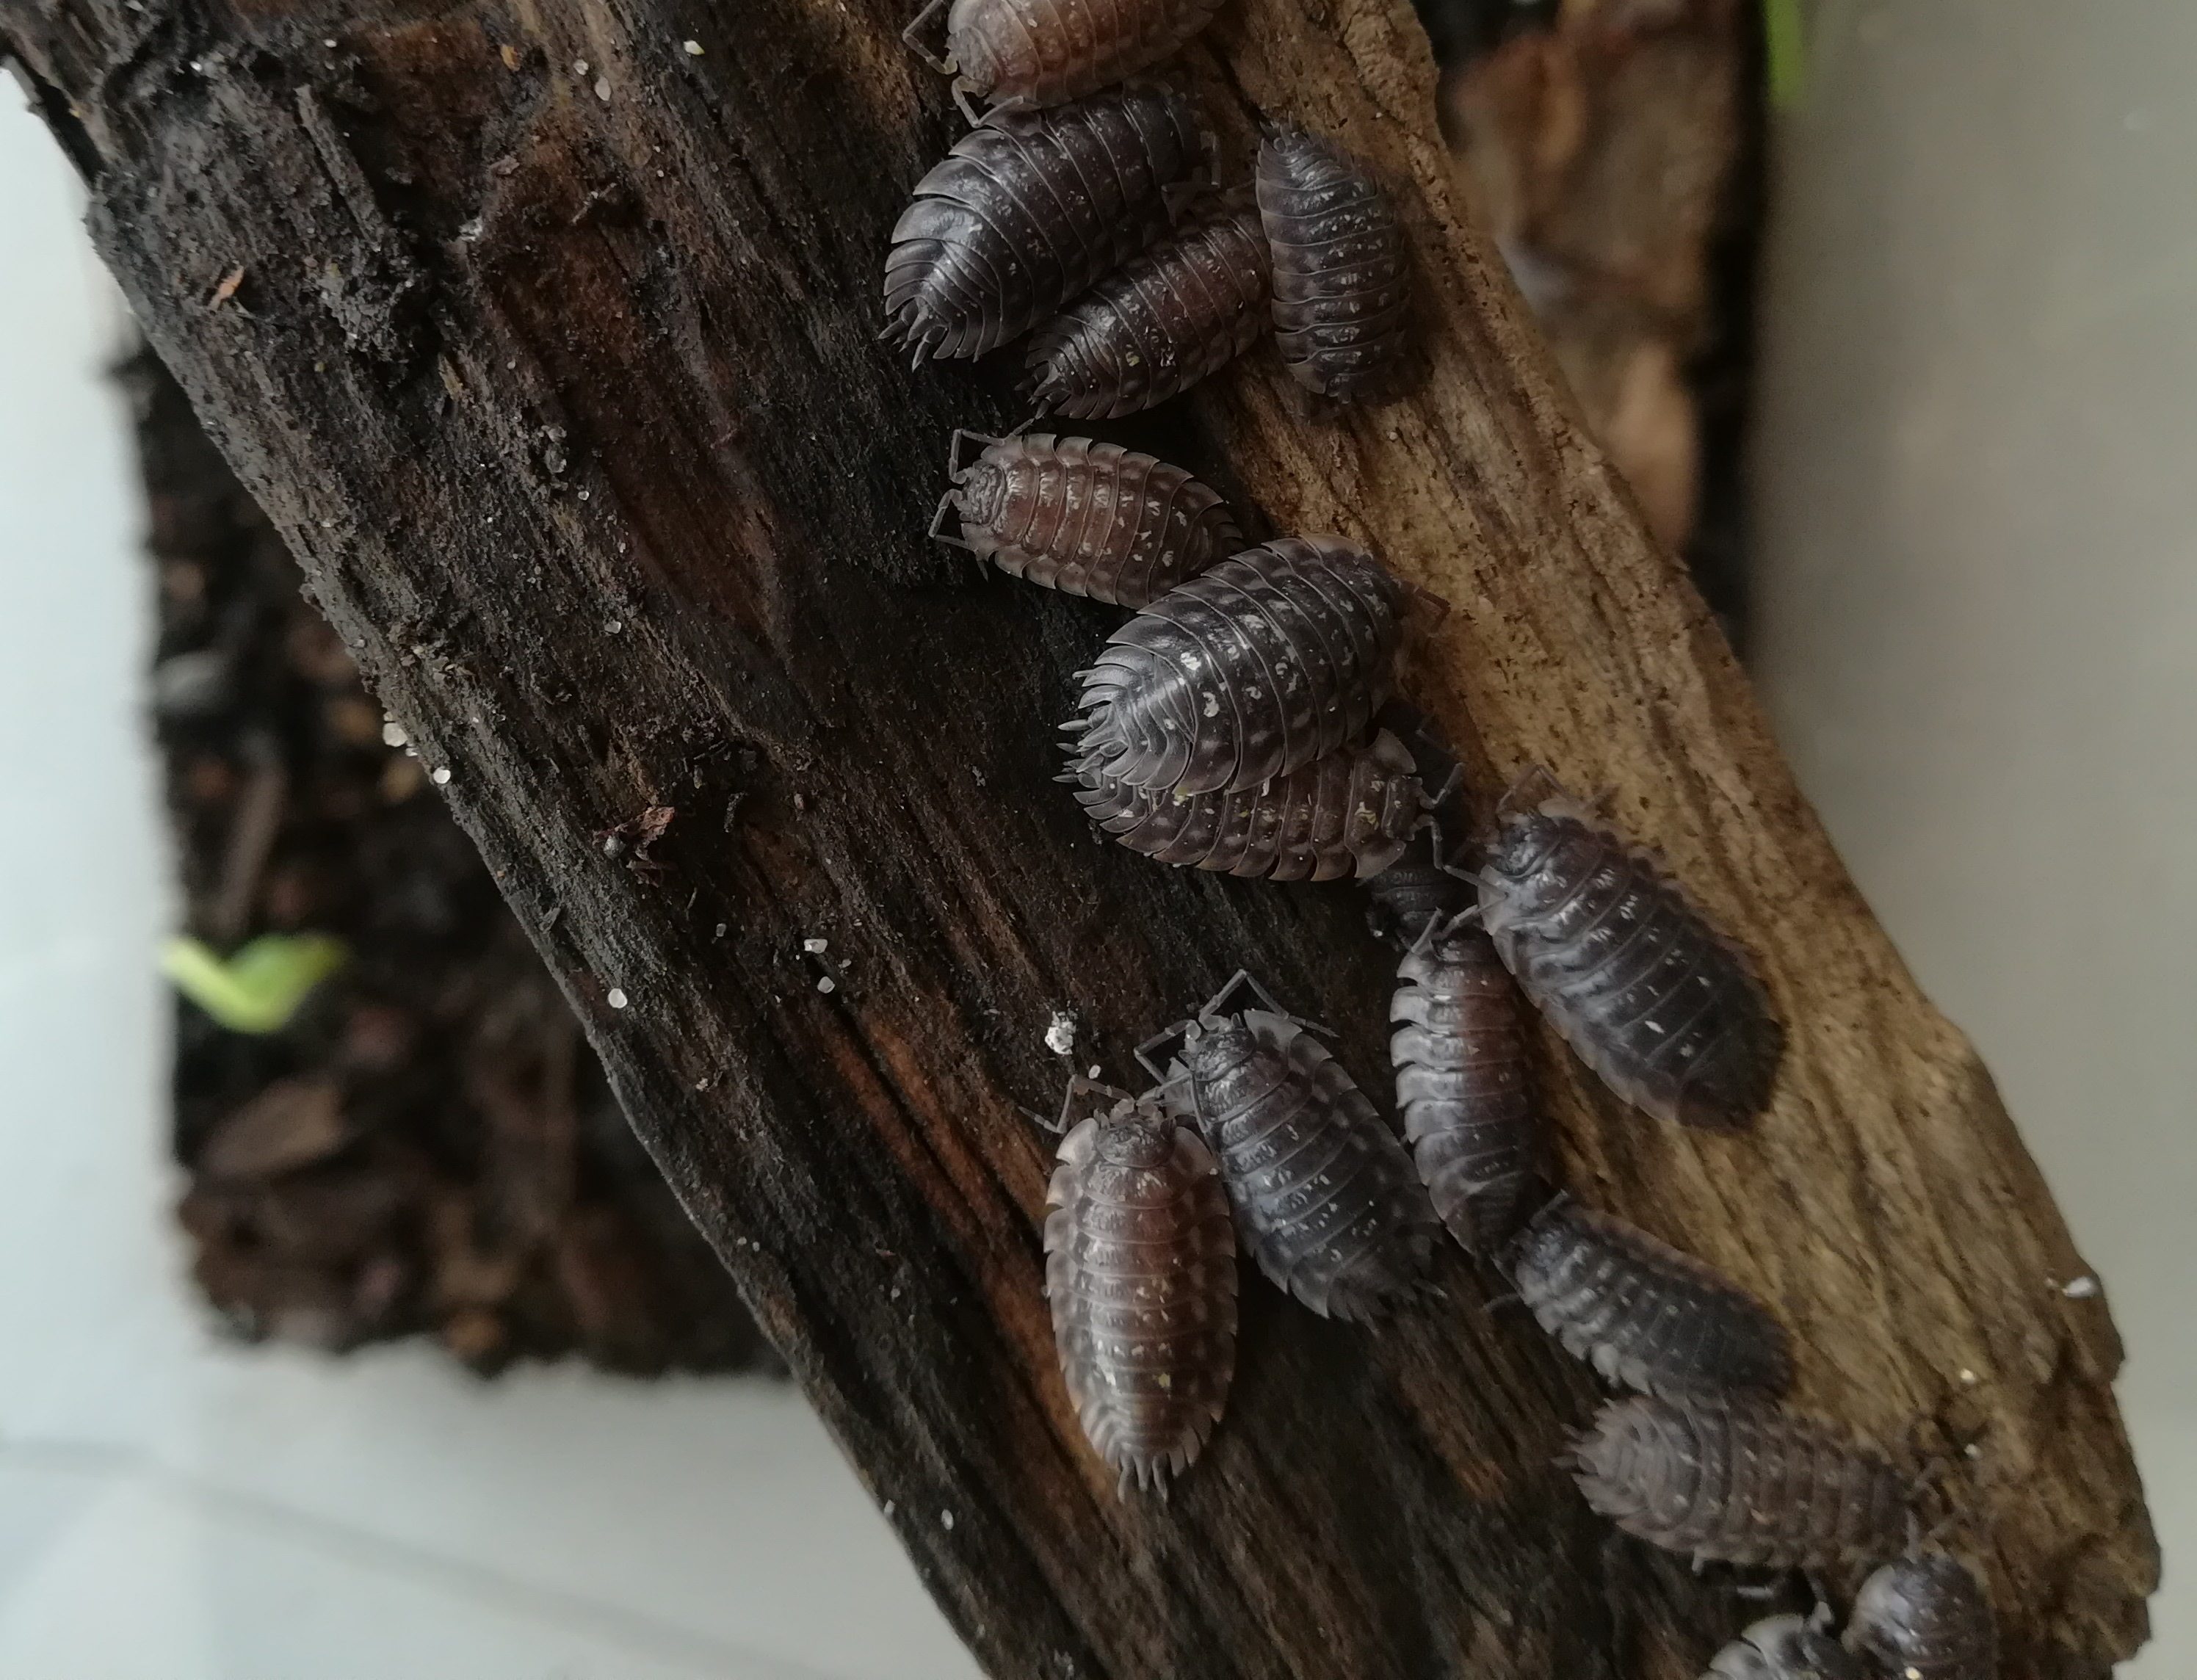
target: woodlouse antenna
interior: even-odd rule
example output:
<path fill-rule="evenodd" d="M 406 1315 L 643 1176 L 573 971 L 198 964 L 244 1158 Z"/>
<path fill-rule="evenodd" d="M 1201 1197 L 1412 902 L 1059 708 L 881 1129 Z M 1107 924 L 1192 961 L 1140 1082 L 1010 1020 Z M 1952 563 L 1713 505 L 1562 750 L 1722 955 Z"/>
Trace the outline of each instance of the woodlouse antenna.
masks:
<path fill-rule="evenodd" d="M 1497 803 L 1496 814 L 1498 820 L 1524 808 L 1524 802 L 1531 797 L 1534 802 L 1551 798 L 1569 799 L 1571 796 L 1564 785 L 1545 766 L 1537 763 L 1529 767 L 1511 783 Z"/>
<path fill-rule="evenodd" d="M 956 76 L 953 87 L 953 96 L 957 107 L 972 128 L 983 126 L 985 114 L 976 107 L 972 96 L 977 90 L 966 78 Z"/>
<path fill-rule="evenodd" d="M 962 537 L 947 535 L 943 525 L 954 506 L 954 492 L 950 488 L 942 496 L 926 532 L 929 537 L 940 542 L 974 553 L 973 546 Z"/>
<path fill-rule="evenodd" d="M 960 459 L 960 452 L 965 438 L 988 447 L 1005 440 L 964 428 L 955 428 L 950 442 L 948 470 L 949 478 L 956 484 L 965 482 L 967 475 L 973 468 L 974 462 L 965 465 Z"/>
<path fill-rule="evenodd" d="M 1406 579 L 1406 588 L 1409 590 L 1413 605 L 1428 615 L 1425 627 L 1428 631 L 1439 628 L 1453 609 L 1450 600 Z"/>
<path fill-rule="evenodd" d="M 1133 1101 L 1129 1093 L 1099 1080 L 1080 1075 L 1071 1075 L 1067 1084 L 1060 1114 L 1049 1128 L 1058 1134 L 1064 1134 L 1069 1128 L 1075 1104 L 1079 1098 L 1094 1093 L 1117 1102 Z"/>
<path fill-rule="evenodd" d="M 954 78 L 958 72 L 958 67 L 950 58 L 942 59 L 931 51 L 917 38 L 919 33 L 934 15 L 944 9 L 949 0 L 929 0 L 903 32 L 901 38 L 904 44 L 930 68 L 940 74 Z"/>

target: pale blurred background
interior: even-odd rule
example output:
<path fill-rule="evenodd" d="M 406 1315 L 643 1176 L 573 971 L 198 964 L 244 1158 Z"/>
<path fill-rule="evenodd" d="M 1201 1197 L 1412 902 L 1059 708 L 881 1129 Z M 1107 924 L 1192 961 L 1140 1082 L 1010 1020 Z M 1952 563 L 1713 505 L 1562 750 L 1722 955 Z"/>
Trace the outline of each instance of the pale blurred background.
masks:
<path fill-rule="evenodd" d="M 1778 125 L 1754 455 L 1753 660 L 1798 768 L 1864 890 L 1940 1005 L 1976 1038 L 2108 1292 L 2131 1356 L 2120 1387 L 2168 1561 L 2152 1645 L 2125 1676 L 2176 1680 L 2197 1673 L 2197 1605 L 2177 1590 L 2179 1560 L 2197 1551 L 2197 1349 L 2183 1328 L 2197 1283 L 2186 1197 L 2196 1180 L 2197 798 L 2197 8 L 2075 8 L 2031 0 L 1831 1 L 1811 14 L 1806 84 Z M 169 1005 L 150 959 L 170 917 L 156 773 L 140 715 L 148 623 L 138 483 L 107 367 L 122 340 L 121 314 L 85 249 L 61 158 L 12 94 L 0 103 L 0 783 L 14 795 L 0 838 L 0 1673 L 124 1680 L 497 1680 L 702 1675 L 919 1680 L 974 1672 L 831 1445 L 788 1390 L 757 1378 L 635 1384 L 560 1364 L 479 1384 L 417 1344 L 347 1358 L 218 1345 L 183 1280 L 165 1138 Z"/>

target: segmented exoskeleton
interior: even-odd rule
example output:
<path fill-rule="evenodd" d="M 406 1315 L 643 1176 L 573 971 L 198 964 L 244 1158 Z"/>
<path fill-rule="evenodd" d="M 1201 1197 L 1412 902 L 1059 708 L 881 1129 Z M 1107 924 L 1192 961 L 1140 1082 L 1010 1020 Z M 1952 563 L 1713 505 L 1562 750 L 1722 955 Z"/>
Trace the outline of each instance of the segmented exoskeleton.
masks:
<path fill-rule="evenodd" d="M 1284 128 L 1270 134 L 1260 147 L 1255 193 L 1272 259 L 1272 316 L 1282 357 L 1292 376 L 1313 391 L 1347 401 L 1394 395 L 1406 364 L 1410 304 L 1406 253 L 1394 207 L 1362 165 L 1342 148 L 1298 130 Z"/>
<path fill-rule="evenodd" d="M 1168 864 L 1288 882 L 1377 876 L 1402 854 L 1414 830 L 1425 821 L 1429 802 L 1410 752 L 1389 732 L 1380 730 L 1365 744 L 1342 748 L 1255 787 L 1197 796 L 1130 788 L 1098 771 L 1086 770 L 1062 779 L 1080 783 L 1076 796 L 1093 820 L 1124 845 Z"/>
<path fill-rule="evenodd" d="M 1243 976 L 1238 976 L 1191 1020 L 1160 1036 L 1181 1035 L 1181 1061 L 1168 1069 L 1168 1091 L 1177 1103 L 1185 1080 L 1199 1130 L 1217 1156 L 1242 1240 L 1268 1277 L 1318 1314 L 1353 1321 L 1368 1320 L 1417 1289 L 1430 1260 L 1434 1220 L 1403 1150 L 1361 1091 L 1301 1022 L 1272 1009 L 1220 1012 Z"/>
<path fill-rule="evenodd" d="M 1670 1399 L 1742 1393 L 1779 1396 L 1791 1385 L 1793 1365 L 1788 1334 L 1765 1305 L 1704 1263 L 1626 1221 L 1560 1196 L 1536 1214 L 1503 1257 L 1515 1289 L 1543 1329 L 1610 1382 Z"/>
<path fill-rule="evenodd" d="M 1714 930 L 1649 854 L 1593 820 L 1560 790 L 1534 808 L 1504 815 L 1480 876 L 1485 925 L 1522 988 L 1585 1062 L 1622 1098 L 1651 1115 L 1712 1130 L 1744 1130 L 1769 1101 L 1784 1036 L 1744 953 Z"/>
<path fill-rule="evenodd" d="M 1284 538 L 1243 552 L 1162 595 L 1114 634 L 1083 679 L 1081 717 L 1066 726 L 1082 770 L 1129 786 L 1188 796 L 1254 788 L 1361 738 L 1389 691 L 1406 591 L 1371 555 L 1338 537 Z"/>
<path fill-rule="evenodd" d="M 1526 1040 L 1516 989 L 1472 910 L 1446 918 L 1429 917 L 1402 959 L 1390 1012 L 1396 1096 L 1419 1175 L 1444 1225 L 1469 1253 L 1493 1257 L 1511 1237 L 1544 1190 L 1539 1175 L 1544 1143 L 1527 1073 Z"/>
<path fill-rule="evenodd" d="M 1965 1566 L 1951 1557 L 1931 1553 L 1884 1564 L 1868 1578 L 1857 1596 L 1845 1636 L 1846 1643 L 1901 1680 L 1994 1680 L 1998 1672 L 1997 1626 L 1992 1608 L 1980 1584 Z"/>
<path fill-rule="evenodd" d="M 1574 1440 L 1569 1456 L 1578 1484 L 1591 1508 L 1636 1538 L 1696 1560 L 1783 1567 L 1829 1567 L 1893 1554 L 1902 1546 L 1910 1504 L 1909 1485 L 1887 1461 L 1831 1425 L 1759 1402 L 1701 1399 L 1680 1403 L 1645 1396 L 1606 1403 L 1591 1428 Z"/>
<path fill-rule="evenodd" d="M 1088 94 L 1150 67 L 1174 52 L 1209 22 L 1221 0 L 953 0 L 946 23 L 947 56 L 942 61 L 919 43 L 917 35 L 948 0 L 929 0 L 902 38 L 934 70 L 954 78 L 954 97 L 972 122 L 978 120 L 969 96 L 989 98 L 996 109 L 1016 110 L 1050 106 Z"/>
<path fill-rule="evenodd" d="M 916 358 L 977 356 L 1018 336 L 1168 232 L 1173 199 L 1203 174 L 1207 145 L 1191 102 L 1166 87 L 1141 84 L 1112 90 L 1045 112 L 992 113 L 924 177 L 894 230 L 884 270 L 885 340 L 911 346 Z"/>
<path fill-rule="evenodd" d="M 1756 1622 L 1715 1655 L 1701 1680 L 1875 1680 L 1859 1660 L 1843 1649 L 1835 1640 L 1798 1614 L 1783 1614 Z"/>
<path fill-rule="evenodd" d="M 1234 518 L 1218 494 L 1180 468 L 1116 444 L 1038 433 L 991 440 L 966 467 L 957 463 L 960 440 L 973 434 L 957 432 L 948 465 L 952 484 L 931 525 L 931 535 L 965 546 L 1013 577 L 1136 609 L 1243 546 Z M 948 507 L 960 515 L 961 536 L 944 536 L 942 526 Z"/>
<path fill-rule="evenodd" d="M 1085 1434 L 1107 1463 L 1120 1472 L 1123 1492 L 1134 1484 L 1156 1490 L 1194 1461 L 1223 1411 L 1234 1367 L 1237 1306 L 1236 1247 L 1228 1205 L 1212 1153 L 1151 1097 L 1138 1098 L 1079 1080 L 1070 1085 L 1069 1101 L 1092 1089 L 1117 1100 L 1065 1133 L 1052 1179 L 1045 1231 L 1046 1287 L 1061 1370 Z"/>
<path fill-rule="evenodd" d="M 1268 255 L 1255 207 L 1244 193 L 1209 199 L 1169 235 L 1105 277 L 1038 331 L 1026 353 L 1029 391 L 1040 411 L 1081 418 L 1111 418 L 1136 413 L 1180 394 L 1252 347 L 1263 330 L 1268 293 Z"/>

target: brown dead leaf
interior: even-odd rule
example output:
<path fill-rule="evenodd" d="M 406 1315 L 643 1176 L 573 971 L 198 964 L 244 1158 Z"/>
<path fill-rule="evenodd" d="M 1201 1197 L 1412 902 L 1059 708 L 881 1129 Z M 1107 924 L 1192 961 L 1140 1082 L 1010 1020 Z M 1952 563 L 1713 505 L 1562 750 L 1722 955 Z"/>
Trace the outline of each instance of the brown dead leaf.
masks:
<path fill-rule="evenodd" d="M 196 1165 L 200 1173 L 212 1179 L 269 1179 L 310 1164 L 334 1153 L 351 1139 L 339 1090 L 333 1080 L 300 1078 L 277 1080 L 218 1124 L 200 1153 Z"/>

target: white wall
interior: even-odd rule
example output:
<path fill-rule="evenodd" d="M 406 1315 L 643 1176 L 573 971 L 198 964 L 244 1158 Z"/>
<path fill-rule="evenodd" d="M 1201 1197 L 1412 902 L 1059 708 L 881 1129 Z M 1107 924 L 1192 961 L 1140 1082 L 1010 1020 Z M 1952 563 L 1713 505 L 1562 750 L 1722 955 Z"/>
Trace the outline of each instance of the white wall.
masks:
<path fill-rule="evenodd" d="M 2197 1545 L 2197 9 L 2177 0 L 2090 6 L 2043 0 L 1829 0 L 1816 10 L 1810 87 L 1783 136 L 1756 472 L 1764 537 L 1756 642 L 1759 679 L 1800 774 L 1867 895 L 1934 998 L 1978 1042 L 2108 1294 L 2130 1352 L 2121 1387 L 2168 1560 L 2153 1647 L 2125 1672 L 2164 1680 L 2197 1675 L 2197 1602 L 2177 1579 Z"/>
<path fill-rule="evenodd" d="M 566 1369 L 523 1370 L 487 1387 L 419 1348 L 383 1350 L 345 1361 L 214 1345 L 183 1285 L 164 1148 L 168 1009 L 152 960 L 169 908 L 153 764 L 138 713 L 148 628 L 149 571 L 136 552 L 142 514 L 121 409 L 101 377 L 122 319 L 77 228 L 77 196 L 55 148 L 0 78 L 0 1676 L 54 1680 L 957 1680 L 975 1671 L 821 1429 L 783 1386 L 687 1380 L 646 1387 Z"/>

